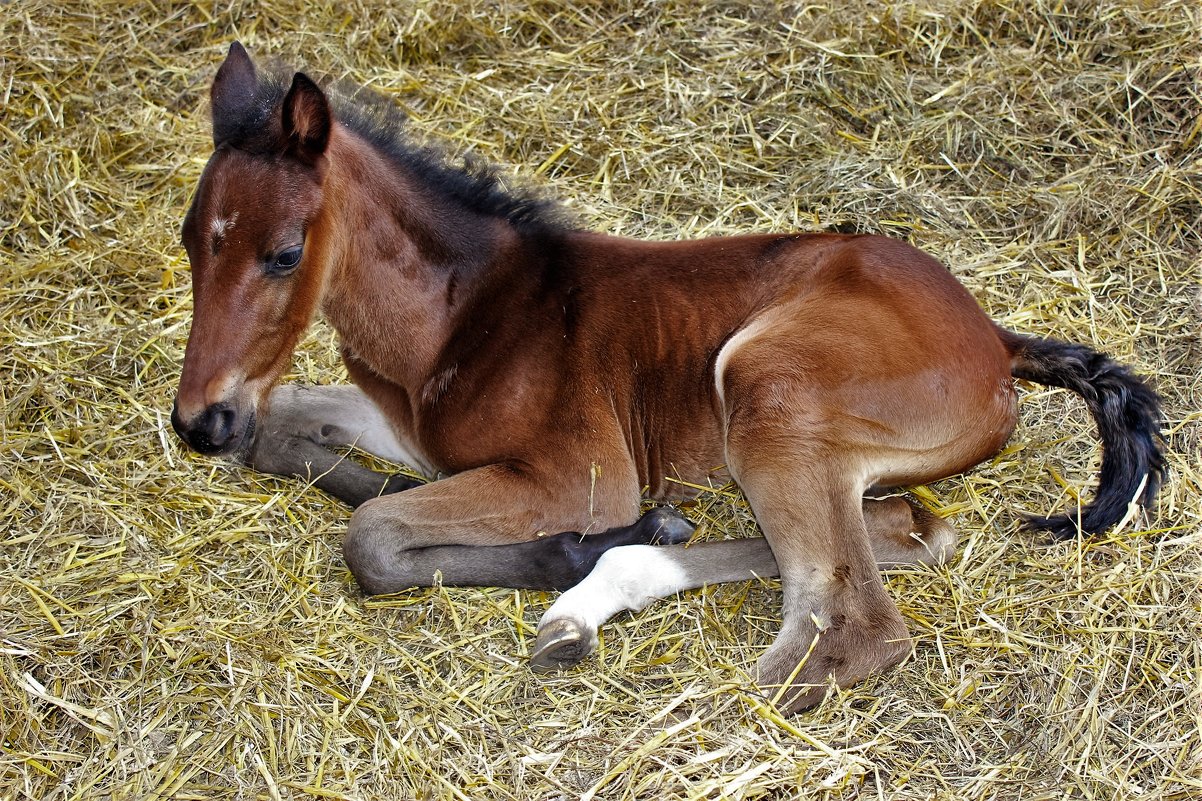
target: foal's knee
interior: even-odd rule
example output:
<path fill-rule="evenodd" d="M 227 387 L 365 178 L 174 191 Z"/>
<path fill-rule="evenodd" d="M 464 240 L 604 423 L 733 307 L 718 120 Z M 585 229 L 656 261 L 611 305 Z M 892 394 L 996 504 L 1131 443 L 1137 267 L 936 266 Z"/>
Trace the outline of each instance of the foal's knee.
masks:
<path fill-rule="evenodd" d="M 414 585 L 405 582 L 404 549 L 406 526 L 389 513 L 379 499 L 371 499 L 359 506 L 352 515 L 343 544 L 344 559 L 364 594 L 373 595 L 394 592 Z"/>

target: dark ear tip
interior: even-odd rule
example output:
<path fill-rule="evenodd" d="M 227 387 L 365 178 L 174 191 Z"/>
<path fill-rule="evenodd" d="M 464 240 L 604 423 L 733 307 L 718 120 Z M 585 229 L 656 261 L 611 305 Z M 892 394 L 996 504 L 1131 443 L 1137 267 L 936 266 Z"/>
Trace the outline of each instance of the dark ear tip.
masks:
<path fill-rule="evenodd" d="M 324 92 L 318 84 L 303 72 L 295 72 L 291 84 L 285 98 L 285 114 L 291 114 L 293 109 L 299 104 L 312 104 L 324 108 L 328 108 L 328 101 Z"/>
<path fill-rule="evenodd" d="M 241 67 L 248 64 L 253 70 L 253 64 L 248 52 L 242 44 L 238 41 L 233 41 L 229 47 L 225 61 L 227 63 L 236 63 Z"/>
<path fill-rule="evenodd" d="M 258 82 L 254 65 L 245 49 L 239 41 L 231 44 L 227 55 L 215 74 L 210 90 L 214 143 L 219 144 L 230 139 L 245 122 L 247 113 L 251 109 Z"/>
<path fill-rule="evenodd" d="M 303 72 L 296 72 L 293 77 L 291 88 L 293 90 L 315 90 L 320 93 L 320 88 L 315 81 L 310 78 Z"/>

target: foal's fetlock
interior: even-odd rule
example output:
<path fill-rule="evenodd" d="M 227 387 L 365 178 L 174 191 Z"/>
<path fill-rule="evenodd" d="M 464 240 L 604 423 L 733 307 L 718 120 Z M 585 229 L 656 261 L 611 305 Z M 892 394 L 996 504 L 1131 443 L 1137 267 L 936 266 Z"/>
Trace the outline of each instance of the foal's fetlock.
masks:
<path fill-rule="evenodd" d="M 560 617 L 545 622 L 540 625 L 530 660 L 531 668 L 539 672 L 551 672 L 575 665 L 591 654 L 596 649 L 598 642 L 598 635 L 595 629 L 582 622 L 570 617 Z"/>
<path fill-rule="evenodd" d="M 870 675 L 895 665 L 909 654 L 911 645 L 907 630 L 898 613 L 894 611 L 892 618 L 870 627 L 863 624 L 853 627 L 841 620 L 820 620 L 825 628 L 807 637 L 785 639 L 784 633 L 761 657 L 756 666 L 756 682 L 768 697 L 784 712 L 796 713 L 817 705 L 824 699 L 832 679 L 838 687 L 846 689 Z"/>
<path fill-rule="evenodd" d="M 865 498 L 863 509 L 866 524 L 877 565 L 884 567 L 917 564 L 937 565 L 946 563 L 955 553 L 957 533 L 950 524 L 914 500 L 899 496 L 891 496 L 886 498 Z"/>
<path fill-rule="evenodd" d="M 593 568 L 600 557 L 613 548 L 632 545 L 675 545 L 689 542 L 696 526 L 671 507 L 656 507 L 645 514 L 633 524 L 608 530 L 582 538 L 577 534 L 571 532 L 560 536 L 564 538 L 563 546 L 576 562 L 581 574 L 575 580 L 582 580 Z"/>

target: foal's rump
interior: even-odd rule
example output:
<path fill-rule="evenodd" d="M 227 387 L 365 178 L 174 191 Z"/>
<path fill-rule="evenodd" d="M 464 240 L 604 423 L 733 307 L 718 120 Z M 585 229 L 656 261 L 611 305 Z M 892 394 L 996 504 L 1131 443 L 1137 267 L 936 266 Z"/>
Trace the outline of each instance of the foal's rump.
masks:
<path fill-rule="evenodd" d="M 770 418 L 786 413 L 838 459 L 857 461 L 871 484 L 900 485 L 934 480 L 964 470 L 1001 448 L 1014 426 L 1015 400 L 1008 353 L 995 326 L 972 297 L 938 261 L 906 244 L 881 237 L 852 237 L 833 248 L 808 274 L 805 282 L 786 292 L 727 341 L 715 360 L 714 380 L 728 430 L 737 416 Z"/>
<path fill-rule="evenodd" d="M 1108 356 L 1084 345 L 1012 333 L 990 321 L 971 294 L 935 258 L 900 241 L 877 237 L 854 238 L 830 261 L 829 287 L 846 287 L 848 300 L 840 303 L 837 290 L 826 294 L 822 317 L 832 322 L 827 337 L 833 349 L 843 342 L 842 358 L 858 366 L 842 368 L 864 378 L 840 396 L 848 413 L 880 421 L 882 407 L 912 425 L 907 446 L 943 437 L 949 444 L 948 454 L 958 463 L 924 476 L 922 471 L 880 476 L 881 484 L 919 483 L 966 470 L 1000 448 L 1008 438 L 1015 422 L 1013 377 L 1067 389 L 1081 397 L 1096 422 L 1102 447 L 1102 460 L 1095 500 L 1070 514 L 1027 518 L 1027 527 L 1048 530 L 1058 538 L 1100 533 L 1120 522 L 1135 503 L 1149 504 L 1155 496 L 1166 468 L 1159 442 L 1159 398 L 1146 381 Z M 894 369 L 905 375 L 904 385 L 890 385 Z M 911 405 L 915 413 L 897 415 L 897 407 Z M 876 354 L 874 344 L 886 348 L 883 356 Z"/>
<path fill-rule="evenodd" d="M 837 249 L 813 277 L 815 301 L 792 316 L 792 327 L 798 340 L 822 366 L 811 374 L 837 393 L 836 407 L 842 409 L 849 431 L 863 432 L 879 465 L 893 464 L 875 480 L 888 485 L 921 483 L 967 470 L 1003 446 L 1015 425 L 1015 378 L 1067 389 L 1081 397 L 1096 422 L 1102 447 L 1101 469 L 1094 501 L 1066 515 L 1027 517 L 1027 527 L 1048 530 L 1058 538 L 1100 533 L 1120 522 L 1135 504 L 1149 504 L 1155 497 L 1166 467 L 1160 447 L 1159 398 L 1149 384 L 1127 367 L 1085 345 L 1016 334 L 993 323 L 964 286 L 935 258 L 903 242 L 881 237 L 854 237 Z M 943 441 L 935 462 L 913 456 L 918 450 Z M 857 426 L 862 419 L 877 425 Z"/>

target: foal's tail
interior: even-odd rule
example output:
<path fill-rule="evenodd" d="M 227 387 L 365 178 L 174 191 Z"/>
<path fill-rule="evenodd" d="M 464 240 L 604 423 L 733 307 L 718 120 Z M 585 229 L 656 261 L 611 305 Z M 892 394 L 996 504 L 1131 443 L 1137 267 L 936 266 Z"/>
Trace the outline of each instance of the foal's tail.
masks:
<path fill-rule="evenodd" d="M 1130 503 L 1135 500 L 1147 506 L 1154 499 L 1167 467 L 1160 446 L 1160 398 L 1147 382 L 1104 354 L 1081 345 L 1023 336 L 1000 329 L 1003 342 L 1011 353 L 1012 373 L 1015 377 L 1071 390 L 1082 397 L 1096 422 L 1103 447 L 1099 484 L 1094 501 L 1070 514 L 1048 517 L 1028 517 L 1026 527 L 1047 530 L 1057 539 L 1072 538 L 1079 533 L 1092 534 L 1101 533 L 1124 518 Z"/>

